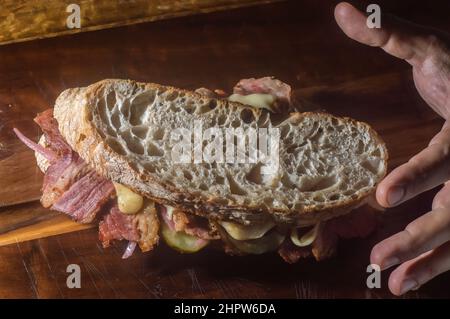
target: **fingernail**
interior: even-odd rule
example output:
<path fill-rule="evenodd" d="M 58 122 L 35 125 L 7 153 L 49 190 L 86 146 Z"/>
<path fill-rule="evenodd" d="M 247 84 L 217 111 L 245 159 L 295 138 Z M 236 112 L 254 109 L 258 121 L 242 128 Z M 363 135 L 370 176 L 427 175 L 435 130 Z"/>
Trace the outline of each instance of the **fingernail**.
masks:
<path fill-rule="evenodd" d="M 404 281 L 401 287 L 401 294 L 403 294 L 411 290 L 413 290 L 419 287 L 419 285 L 417 281 L 413 279 L 408 279 Z"/>
<path fill-rule="evenodd" d="M 383 263 L 381 268 L 383 269 L 381 270 L 385 270 L 400 263 L 400 262 L 399 258 L 395 257 L 390 257 L 392 258 L 389 258 L 385 261 Z"/>
<path fill-rule="evenodd" d="M 415 291 L 420 290 L 418 289 L 422 286 L 418 285 L 410 290 Z"/>
<path fill-rule="evenodd" d="M 401 201 L 405 194 L 405 191 L 403 187 L 399 186 L 395 186 L 389 189 L 387 199 L 389 205 L 391 206 L 395 205 Z"/>

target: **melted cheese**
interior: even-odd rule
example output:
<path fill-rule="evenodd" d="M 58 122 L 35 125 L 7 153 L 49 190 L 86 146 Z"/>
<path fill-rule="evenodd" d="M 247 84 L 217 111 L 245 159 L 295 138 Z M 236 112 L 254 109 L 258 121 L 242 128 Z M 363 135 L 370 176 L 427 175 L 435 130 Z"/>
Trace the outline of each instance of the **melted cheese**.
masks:
<path fill-rule="evenodd" d="M 114 183 L 115 188 L 118 200 L 118 206 L 120 211 L 125 214 L 136 214 L 142 208 L 143 204 L 143 198 L 141 195 L 137 194 L 128 188 L 118 183 Z"/>
<path fill-rule="evenodd" d="M 258 224 L 252 225 L 247 226 L 232 222 L 227 222 L 223 221 L 219 223 L 231 237 L 236 240 L 244 240 L 257 239 L 262 237 L 271 229 L 276 225 L 270 221 L 262 224 Z"/>
<path fill-rule="evenodd" d="M 233 102 L 237 102 L 258 108 L 262 108 L 266 109 L 270 111 L 273 111 L 272 106 L 275 101 L 275 97 L 269 94 L 264 94 L 256 93 L 254 94 L 244 95 L 236 94 L 232 94 L 232 95 L 228 97 L 228 100 Z"/>
<path fill-rule="evenodd" d="M 304 247 L 308 246 L 312 244 L 316 238 L 318 232 L 319 226 L 317 223 L 314 227 L 302 236 L 299 239 L 298 234 L 298 233 L 296 228 L 292 229 L 291 236 L 290 235 L 291 240 L 295 245 L 300 247 Z"/>

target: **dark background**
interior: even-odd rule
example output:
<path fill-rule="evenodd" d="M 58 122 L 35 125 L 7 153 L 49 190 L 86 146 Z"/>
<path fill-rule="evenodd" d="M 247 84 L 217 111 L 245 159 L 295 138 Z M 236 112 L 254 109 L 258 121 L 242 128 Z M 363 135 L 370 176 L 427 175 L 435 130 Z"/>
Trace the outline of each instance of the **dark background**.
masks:
<path fill-rule="evenodd" d="M 272 75 L 290 84 L 297 95 L 314 103 L 334 114 L 350 116 L 368 122 L 381 134 L 389 149 L 391 170 L 427 145 L 430 138 L 439 131 L 443 121 L 427 107 L 415 90 L 409 65 L 385 54 L 382 50 L 363 46 L 347 38 L 339 29 L 334 21 L 333 10 L 337 1 L 309 1 L 286 2 L 74 35 L 9 45 L 0 47 L 0 125 L 1 161 L 20 152 L 30 152 L 13 137 L 10 129 L 15 125 L 28 135 L 37 137 L 39 132 L 31 121 L 36 113 L 52 106 L 57 95 L 65 88 L 86 85 L 104 78 L 127 78 L 194 89 L 202 86 L 229 90 L 240 78 Z M 387 288 L 388 273 L 383 273 L 383 289 L 366 289 L 366 271 L 371 247 L 378 241 L 401 229 L 416 216 L 430 210 L 433 190 L 407 203 L 384 213 L 384 226 L 369 239 L 341 242 L 338 257 L 319 263 L 309 260 L 293 265 L 286 264 L 276 255 L 229 257 L 218 251 L 207 249 L 195 255 L 180 255 L 161 244 L 154 252 L 143 254 L 136 252 L 129 260 L 120 260 L 125 243 L 120 243 L 109 249 L 102 249 L 94 229 L 0 247 L 0 297 L 19 298 L 68 298 L 72 297 L 119 298 L 187 298 L 194 297 L 217 298 L 370 298 L 392 297 Z M 390 12 L 416 22 L 450 31 L 449 0 L 429 1 L 406 0 L 402 1 L 377 1 L 384 12 Z M 15 179 L 14 185 L 39 185 L 41 177 L 30 157 L 28 161 L 17 161 L 0 181 L 4 193 L 13 182 L 4 180 Z M 450 297 L 450 274 L 445 274 L 405 297 Z M 13 216 L 16 211 L 41 209 L 36 197 L 18 189 L 13 191 L 23 203 L 0 209 L 0 214 Z M 82 271 L 82 288 L 69 290 L 66 286 L 66 266 L 73 263 L 80 264 Z M 351 1 L 362 8 L 372 1 Z M 0 234 L 11 231 L 0 224 Z M 5 196 L 1 201 L 9 202 Z"/>

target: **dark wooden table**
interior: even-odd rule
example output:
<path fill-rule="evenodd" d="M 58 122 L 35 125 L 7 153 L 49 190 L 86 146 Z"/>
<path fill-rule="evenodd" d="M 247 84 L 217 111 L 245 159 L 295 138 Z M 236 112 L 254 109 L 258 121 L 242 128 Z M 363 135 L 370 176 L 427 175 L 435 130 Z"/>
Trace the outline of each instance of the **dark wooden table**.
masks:
<path fill-rule="evenodd" d="M 397 166 L 424 147 L 444 122 L 427 107 L 416 92 L 408 65 L 389 56 L 380 50 L 363 46 L 345 37 L 334 22 L 333 9 L 337 1 L 294 1 L 184 18 L 11 45 L 0 47 L 0 189 L 0 217 L 15 218 L 23 225 L 55 215 L 41 208 L 37 200 L 42 176 L 37 170 L 31 153 L 13 137 L 11 127 L 17 126 L 30 136 L 37 136 L 39 131 L 30 121 L 36 113 L 49 107 L 63 89 L 74 86 L 83 86 L 104 78 L 125 78 L 162 83 L 191 89 L 202 86 L 228 90 L 242 77 L 273 75 L 291 84 L 299 95 L 335 114 L 350 116 L 370 123 L 384 137 L 390 151 L 390 168 Z M 221 252 L 208 249 L 194 255 L 179 255 L 162 244 L 154 251 L 147 254 L 136 253 L 128 260 L 120 259 L 125 243 L 120 243 L 108 249 L 101 249 L 95 228 L 0 247 L 0 297 L 17 298 L 167 298 L 189 298 L 194 297 L 217 298 L 369 298 L 392 297 L 387 288 L 388 273 L 383 273 L 381 289 L 366 289 L 366 271 L 371 247 L 379 240 L 401 229 L 413 218 L 430 209 L 433 190 L 383 214 L 384 226 L 368 239 L 341 242 L 338 257 L 321 263 L 307 260 L 294 265 L 285 264 L 277 255 L 230 257 Z M 449 0 L 429 1 L 387 1 L 378 1 L 383 10 L 392 12 L 414 21 L 450 31 Z M 450 297 L 450 273 L 444 275 L 405 297 Z M 68 264 L 79 264 L 82 272 L 82 289 L 67 289 L 66 284 Z M 14 230 L 0 224 L 0 235 Z M 362 6 L 369 1 L 357 1 Z M 32 213 L 33 221 L 26 218 Z"/>

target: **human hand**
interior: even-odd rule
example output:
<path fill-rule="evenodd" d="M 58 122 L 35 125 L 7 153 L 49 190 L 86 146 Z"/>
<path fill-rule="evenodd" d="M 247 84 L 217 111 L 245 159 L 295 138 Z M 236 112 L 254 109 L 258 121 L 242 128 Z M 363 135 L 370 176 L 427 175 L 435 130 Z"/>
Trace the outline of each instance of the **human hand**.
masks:
<path fill-rule="evenodd" d="M 348 3 L 339 3 L 335 9 L 335 17 L 338 24 L 347 36 L 361 43 L 381 48 L 390 54 L 406 61 L 413 66 L 413 75 L 416 87 L 423 99 L 441 116 L 447 120 L 440 132 L 432 139 L 427 147 L 404 164 L 393 170 L 378 186 L 376 196 L 379 203 L 385 207 L 395 206 L 441 184 L 446 183 L 433 200 L 432 210 L 412 222 L 402 231 L 378 243 L 373 249 L 371 255 L 371 263 L 380 265 L 383 270 L 400 264 L 391 274 L 389 280 L 389 289 L 396 295 L 400 295 L 412 289 L 416 289 L 439 274 L 450 270 L 450 181 L 450 108 L 450 37 L 443 32 L 420 26 L 390 16 L 382 15 L 382 29 L 369 29 L 366 24 L 366 16 Z"/>

